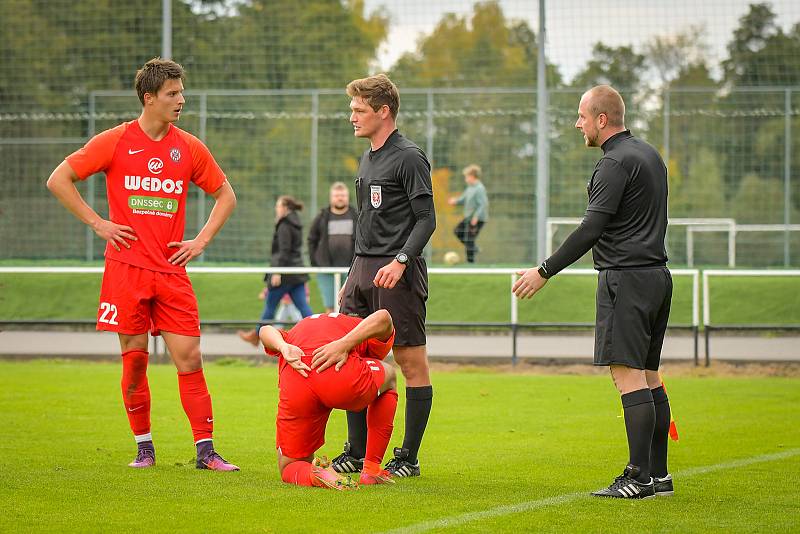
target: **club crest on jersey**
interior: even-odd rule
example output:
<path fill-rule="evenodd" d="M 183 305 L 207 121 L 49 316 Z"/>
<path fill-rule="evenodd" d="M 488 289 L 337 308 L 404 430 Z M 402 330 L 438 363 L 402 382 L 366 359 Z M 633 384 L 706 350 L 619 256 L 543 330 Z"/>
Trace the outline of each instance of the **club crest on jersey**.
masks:
<path fill-rule="evenodd" d="M 379 208 L 382 203 L 382 195 L 381 186 L 376 186 L 372 185 L 370 188 L 370 193 L 371 205 L 375 208 Z"/>
<path fill-rule="evenodd" d="M 177 148 L 172 148 L 170 151 L 170 156 L 172 160 L 172 161 L 177 162 L 176 163 L 180 161 L 181 157 L 181 153 L 179 149 Z"/>
<path fill-rule="evenodd" d="M 159 158 L 155 157 L 148 160 L 148 169 L 151 173 L 155 174 L 159 174 L 162 172 L 164 165 L 163 161 Z"/>

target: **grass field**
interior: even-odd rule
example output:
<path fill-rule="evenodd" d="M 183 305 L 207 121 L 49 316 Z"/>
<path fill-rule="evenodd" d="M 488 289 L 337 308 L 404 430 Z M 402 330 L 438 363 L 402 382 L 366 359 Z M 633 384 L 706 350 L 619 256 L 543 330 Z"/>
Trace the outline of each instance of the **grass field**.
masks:
<path fill-rule="evenodd" d="M 101 274 L 0 274 L 0 320 L 27 319 L 94 319 L 96 314 Z M 713 323 L 755 323 L 800 324 L 800 278 L 725 278 L 713 278 L 711 297 Z M 498 322 L 509 321 L 510 282 L 507 275 L 490 276 L 432 275 L 430 282 L 428 321 Z M 222 320 L 256 320 L 260 315 L 263 304 L 256 297 L 262 286 L 260 275 L 208 274 L 193 274 L 192 279 L 199 301 L 201 319 L 205 321 Z M 524 322 L 594 322 L 596 276 L 559 276 L 550 281 L 543 291 L 533 299 L 519 302 L 519 321 Z M 691 324 L 691 278 L 683 276 L 674 276 L 675 287 L 670 320 L 672 324 Z M 322 304 L 313 279 L 311 285 L 312 309 L 322 312 Z"/>
<path fill-rule="evenodd" d="M 0 400 L 4 431 L 0 444 L 4 460 L 0 465 L 1 532 L 23 531 L 118 532 L 373 532 L 389 531 L 526 532 L 534 531 L 591 532 L 779 532 L 800 531 L 800 506 L 796 482 L 800 477 L 800 428 L 796 414 L 800 401 L 800 378 L 670 377 L 668 386 L 682 441 L 671 445 L 670 470 L 675 478 L 676 496 L 639 502 L 592 499 L 586 493 L 609 483 L 628 459 L 619 401 L 607 376 L 549 376 L 470 369 L 435 374 L 435 408 L 421 454 L 422 477 L 347 494 L 288 486 L 280 482 L 274 460 L 274 421 L 277 396 L 275 365 L 210 364 L 206 373 L 215 403 L 216 443 L 224 455 L 244 468 L 240 473 L 214 473 L 194 470 L 190 431 L 181 410 L 173 367 L 153 365 L 149 374 L 153 397 L 153 428 L 159 465 L 139 472 L 125 467 L 135 449 L 120 402 L 118 364 L 39 361 L 31 362 L 0 362 Z M 345 439 L 344 415 L 336 413 L 328 427 L 328 441 L 320 452 L 333 457 Z M 402 435 L 402 402 L 392 444 L 398 444 Z"/>

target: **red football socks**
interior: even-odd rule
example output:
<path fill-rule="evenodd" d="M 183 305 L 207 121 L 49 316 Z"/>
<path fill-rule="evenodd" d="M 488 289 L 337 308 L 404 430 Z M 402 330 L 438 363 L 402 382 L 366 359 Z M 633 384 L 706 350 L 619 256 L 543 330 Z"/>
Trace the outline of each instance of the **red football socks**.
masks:
<path fill-rule="evenodd" d="M 286 483 L 302 486 L 313 486 L 315 485 L 312 480 L 312 464 L 304 461 L 296 461 L 287 465 L 283 470 L 281 474 L 282 480 Z"/>
<path fill-rule="evenodd" d="M 182 404 L 191 426 L 195 443 L 201 440 L 211 440 L 213 432 L 213 416 L 211 399 L 204 376 L 203 369 L 185 373 L 178 373 L 179 390 Z"/>
<path fill-rule="evenodd" d="M 121 382 L 121 386 L 124 404 L 131 428 L 135 436 L 140 437 L 150 435 L 150 411 L 151 399 L 147 376 L 148 352 L 143 350 L 131 350 L 122 354 L 123 369 Z"/>
<path fill-rule="evenodd" d="M 393 423 L 398 401 L 398 394 L 396 390 L 392 389 L 380 394 L 377 399 L 370 404 L 367 409 L 367 441 L 365 459 L 365 469 L 370 465 L 379 465 L 383 458 L 391 438 Z"/>

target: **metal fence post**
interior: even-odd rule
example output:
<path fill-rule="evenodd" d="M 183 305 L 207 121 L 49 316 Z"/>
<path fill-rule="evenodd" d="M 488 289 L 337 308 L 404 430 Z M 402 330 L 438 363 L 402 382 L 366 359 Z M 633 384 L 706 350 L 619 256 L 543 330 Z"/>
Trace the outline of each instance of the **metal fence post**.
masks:
<path fill-rule="evenodd" d="M 665 89 L 663 97 L 663 129 L 664 161 L 669 169 L 670 151 L 670 94 L 669 89 Z"/>
<path fill-rule="evenodd" d="M 426 155 L 433 168 L 434 152 L 434 96 L 432 90 L 428 88 L 427 95 L 426 128 Z"/>
<path fill-rule="evenodd" d="M 89 92 L 88 109 L 89 115 L 87 129 L 87 139 L 91 139 L 95 135 L 96 123 L 95 125 L 96 103 L 96 95 L 94 91 Z M 87 224 L 86 229 L 86 245 L 85 252 L 87 261 L 92 261 L 94 258 L 94 232 Z M 95 197 L 96 193 L 95 178 L 88 180 L 86 200 L 88 205 L 93 209 L 95 205 Z"/>
<path fill-rule="evenodd" d="M 518 361 L 518 352 L 517 348 L 518 334 L 518 299 L 511 290 L 510 292 L 511 303 L 510 307 L 512 338 L 512 365 L 516 365 Z M 511 274 L 511 287 L 512 289 L 517 279 L 517 274 Z"/>
<path fill-rule="evenodd" d="M 548 216 L 549 186 L 549 156 L 548 99 L 546 75 L 546 62 L 545 45 L 546 41 L 545 0 L 539 0 L 539 32 L 537 36 L 538 53 L 537 60 L 537 151 L 536 217 L 536 251 L 535 262 L 542 262 L 545 258 L 546 223 Z"/>
<path fill-rule="evenodd" d="M 709 368 L 710 364 L 710 297 L 709 276 L 706 271 L 703 271 L 703 320 L 705 343 L 705 366 Z"/>
<path fill-rule="evenodd" d="M 162 0 L 162 51 L 161 55 L 163 59 L 172 59 L 172 0 Z"/>
<path fill-rule="evenodd" d="M 317 196 L 318 194 L 318 147 L 319 107 L 319 91 L 315 90 L 312 94 L 311 104 L 312 108 L 311 138 L 310 153 L 310 192 L 311 206 L 310 213 L 312 216 L 316 215 L 318 208 Z"/>
<path fill-rule="evenodd" d="M 434 138 L 435 134 L 434 117 L 434 110 L 435 106 L 434 101 L 434 96 L 432 90 L 428 89 L 426 98 L 427 102 L 426 121 L 426 155 L 433 169 L 434 162 Z M 432 260 L 432 246 L 430 240 L 425 246 L 423 250 L 423 256 L 428 263 Z"/>
<path fill-rule="evenodd" d="M 791 203 L 790 199 L 791 195 L 791 159 L 792 155 L 791 148 L 792 143 L 791 134 L 791 116 L 792 112 L 791 105 L 792 90 L 788 87 L 785 91 L 785 109 L 784 132 L 784 223 L 784 266 L 788 267 L 791 261 L 790 254 L 790 238 L 789 226 L 790 222 Z"/>
<path fill-rule="evenodd" d="M 341 273 L 337 272 L 334 275 L 334 302 L 333 311 L 339 313 L 340 305 L 338 296 L 341 289 L 342 280 Z M 319 275 L 316 276 L 319 278 Z"/>
<path fill-rule="evenodd" d="M 200 93 L 199 127 L 198 132 L 200 140 L 207 145 L 207 92 Z M 196 218 L 197 230 L 198 234 L 205 224 L 205 206 L 205 192 L 199 187 L 197 187 L 197 214 Z M 205 262 L 205 250 L 198 258 L 199 262 Z"/>
<path fill-rule="evenodd" d="M 695 366 L 699 366 L 699 298 L 699 271 L 696 271 L 692 276 L 692 320 L 694 349 L 694 362 Z"/>

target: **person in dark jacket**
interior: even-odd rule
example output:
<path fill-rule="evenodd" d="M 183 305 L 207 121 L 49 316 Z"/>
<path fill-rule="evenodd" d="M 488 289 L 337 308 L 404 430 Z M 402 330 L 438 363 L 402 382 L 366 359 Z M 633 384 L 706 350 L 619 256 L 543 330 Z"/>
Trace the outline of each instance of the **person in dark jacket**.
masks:
<path fill-rule="evenodd" d="M 357 215 L 354 209 L 349 206 L 349 190 L 343 182 L 334 182 L 330 188 L 330 204 L 321 210 L 311 224 L 307 240 L 310 260 L 312 266 L 326 267 L 349 267 L 353 261 L 355 241 L 355 235 L 354 231 Z M 333 312 L 335 295 L 334 282 L 334 274 L 328 273 L 319 273 L 317 279 L 326 312 Z M 346 279 L 345 275 L 341 280 L 342 284 Z"/>
<path fill-rule="evenodd" d="M 271 267 L 302 267 L 302 223 L 297 213 L 303 209 L 303 203 L 290 196 L 284 195 L 277 199 L 275 207 L 276 226 L 272 241 L 271 255 Z M 304 318 L 313 315 L 307 300 L 305 283 L 310 279 L 307 274 L 293 274 L 267 273 L 264 278 L 267 288 L 264 310 L 260 320 L 255 330 L 245 331 L 239 331 L 238 336 L 254 345 L 258 344 L 258 330 L 265 324 L 274 319 L 277 307 L 284 295 L 289 294 L 292 301 Z"/>

